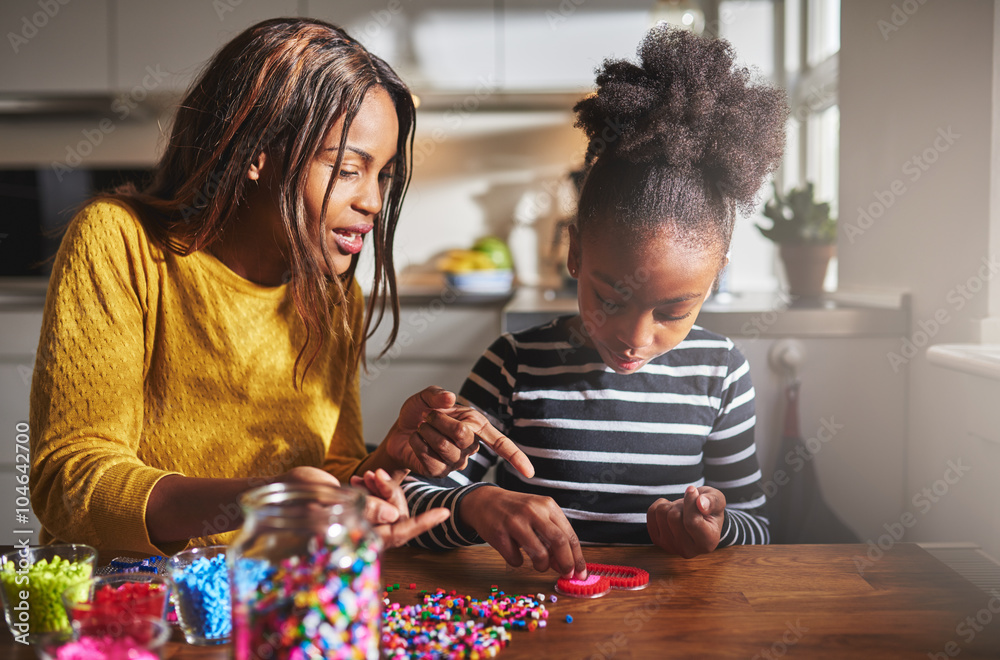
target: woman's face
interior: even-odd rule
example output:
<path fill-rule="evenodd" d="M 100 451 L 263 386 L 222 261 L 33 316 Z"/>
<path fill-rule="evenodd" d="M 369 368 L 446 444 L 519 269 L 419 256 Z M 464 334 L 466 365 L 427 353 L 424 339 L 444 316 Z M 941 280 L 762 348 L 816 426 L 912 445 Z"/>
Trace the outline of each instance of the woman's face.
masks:
<path fill-rule="evenodd" d="M 343 274 L 350 268 L 352 257 L 362 250 L 364 236 L 371 232 L 382 205 L 397 153 L 398 120 L 394 105 L 388 93 L 380 87 L 374 87 L 365 96 L 358 112 L 350 126 L 340 170 L 334 172 L 344 123 L 342 118 L 330 128 L 320 152 L 314 157 L 306 176 L 304 202 L 316 257 L 323 264 L 321 241 L 325 241 L 331 257 L 333 273 L 327 272 L 328 276 Z M 321 217 L 328 184 L 331 175 L 337 178 L 329 199 L 325 215 Z"/>
<path fill-rule="evenodd" d="M 668 231 L 661 231 L 640 245 L 634 246 L 624 239 L 621 230 L 589 227 L 581 237 L 575 229 L 571 232 L 569 263 L 570 272 L 578 281 L 578 301 L 584 334 L 608 367 L 621 374 L 634 373 L 648 362 L 672 349 L 686 337 L 711 289 L 720 267 L 719 257 L 715 250 L 688 247 L 673 240 Z"/>

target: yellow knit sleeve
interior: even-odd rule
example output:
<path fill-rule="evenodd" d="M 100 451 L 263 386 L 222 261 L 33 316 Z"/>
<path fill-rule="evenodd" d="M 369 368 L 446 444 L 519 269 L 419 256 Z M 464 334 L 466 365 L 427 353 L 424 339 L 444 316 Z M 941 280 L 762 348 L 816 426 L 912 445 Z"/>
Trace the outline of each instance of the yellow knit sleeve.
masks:
<path fill-rule="evenodd" d="M 90 204 L 72 222 L 62 242 L 50 280 L 31 391 L 30 404 L 32 462 L 30 484 L 32 507 L 48 534 L 57 539 L 91 544 L 100 549 L 117 549 L 152 554 L 163 552 L 151 543 L 144 523 L 147 498 L 158 480 L 171 473 L 145 465 L 137 456 L 143 425 L 144 372 L 146 361 L 145 321 L 148 316 L 149 289 L 155 285 L 155 254 L 142 228 L 128 207 L 106 201 Z"/>
<path fill-rule="evenodd" d="M 357 358 L 356 349 L 352 348 L 349 352 L 349 357 L 344 368 L 349 369 L 348 385 L 344 393 L 338 421 L 322 468 L 334 475 L 342 484 L 347 485 L 350 479 L 367 455 L 364 440 L 360 400 L 360 363 Z M 364 297 L 357 280 L 352 280 L 349 305 L 352 333 L 357 337 L 363 332 L 364 310 Z"/>

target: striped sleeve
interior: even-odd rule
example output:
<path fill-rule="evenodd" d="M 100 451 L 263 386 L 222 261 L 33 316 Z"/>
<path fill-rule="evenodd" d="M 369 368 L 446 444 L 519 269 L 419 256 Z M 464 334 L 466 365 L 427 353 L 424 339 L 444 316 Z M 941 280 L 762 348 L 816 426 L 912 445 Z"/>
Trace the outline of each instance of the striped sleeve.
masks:
<path fill-rule="evenodd" d="M 452 515 L 444 523 L 411 541 L 410 545 L 426 548 L 444 549 L 483 543 L 473 528 L 459 519 L 458 512 L 460 503 L 466 494 L 479 487 L 490 485 L 482 481 L 489 468 L 497 462 L 498 456 L 488 447 L 481 445 L 480 450 L 470 458 L 466 467 L 437 480 L 418 476 L 408 477 L 402 486 L 411 516 L 415 516 L 431 508 L 442 507 L 448 508 Z M 478 360 L 459 392 L 458 402 L 480 411 L 492 425 L 506 435 L 510 432 L 512 415 L 510 404 L 517 372 L 516 352 L 511 335 L 504 335 L 495 341 Z"/>
<path fill-rule="evenodd" d="M 725 495 L 727 503 L 719 546 L 769 543 L 769 524 L 764 511 L 765 499 L 760 484 L 761 477 L 754 439 L 755 421 L 754 393 L 748 362 L 734 346 L 729 352 L 728 372 L 722 382 L 719 411 L 704 447 L 704 466 L 705 485 L 717 488 Z"/>

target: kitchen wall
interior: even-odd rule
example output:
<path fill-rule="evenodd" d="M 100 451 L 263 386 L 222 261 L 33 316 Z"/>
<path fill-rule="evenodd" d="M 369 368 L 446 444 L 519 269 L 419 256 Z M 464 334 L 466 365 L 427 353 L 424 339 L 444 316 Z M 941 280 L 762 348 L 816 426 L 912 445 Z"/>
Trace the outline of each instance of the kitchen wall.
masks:
<path fill-rule="evenodd" d="M 841 131 L 839 277 L 842 290 L 905 290 L 911 294 L 913 327 L 880 360 L 879 369 L 891 368 L 907 398 L 907 439 L 903 459 L 906 470 L 899 515 L 911 512 L 917 522 L 907 531 L 909 540 L 970 540 L 979 544 L 1000 558 L 1000 444 L 973 429 L 999 428 L 997 383 L 947 371 L 926 361 L 925 349 L 930 343 L 1000 341 L 993 329 L 1000 288 L 993 279 L 999 236 L 996 119 L 999 111 L 997 78 L 999 13 L 995 2 L 901 2 L 889 0 L 844 0 L 840 68 Z M 847 374 L 830 383 L 830 387 L 865 387 L 865 373 Z M 869 442 L 874 449 L 891 440 L 872 432 Z M 900 519 L 889 518 L 882 524 L 891 526 Z"/>

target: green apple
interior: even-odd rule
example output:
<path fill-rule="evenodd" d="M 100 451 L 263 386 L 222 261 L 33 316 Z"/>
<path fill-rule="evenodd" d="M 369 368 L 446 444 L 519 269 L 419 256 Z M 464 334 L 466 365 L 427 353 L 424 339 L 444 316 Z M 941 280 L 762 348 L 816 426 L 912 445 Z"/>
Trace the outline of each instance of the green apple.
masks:
<path fill-rule="evenodd" d="M 513 265 L 512 259 L 509 248 L 503 240 L 494 236 L 487 236 L 477 240 L 472 247 L 472 249 L 484 253 L 489 256 L 496 269 L 511 269 Z"/>

